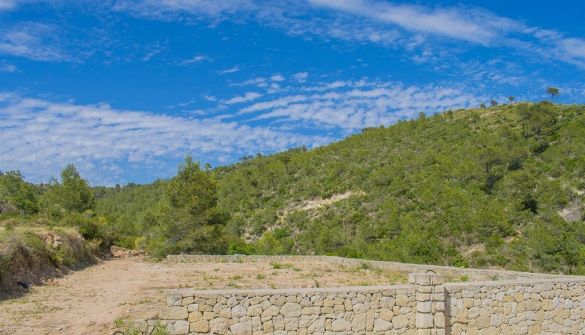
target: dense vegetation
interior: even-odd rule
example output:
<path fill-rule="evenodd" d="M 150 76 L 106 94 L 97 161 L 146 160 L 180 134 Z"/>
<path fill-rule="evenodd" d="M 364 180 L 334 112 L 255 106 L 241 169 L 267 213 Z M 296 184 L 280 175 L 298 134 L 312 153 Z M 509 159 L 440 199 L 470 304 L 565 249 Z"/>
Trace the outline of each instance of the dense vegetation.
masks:
<path fill-rule="evenodd" d="M 585 274 L 585 224 L 583 212 L 585 181 L 585 106 L 519 103 L 472 110 L 450 111 L 428 117 L 423 114 L 416 120 L 401 122 L 389 127 L 369 128 L 342 141 L 310 151 L 300 148 L 270 156 L 245 157 L 237 164 L 216 169 L 202 168 L 188 157 L 174 178 L 149 184 L 90 188 L 71 165 L 65 169 L 60 182 L 54 181 L 47 185 L 28 185 L 16 171 L 0 176 L 0 210 L 5 221 L 75 226 L 88 238 L 132 248 L 143 248 L 155 255 L 184 252 L 195 253 L 331 254 L 354 257 L 479 267 L 497 266 L 511 269 Z M 321 206 L 306 206 L 312 201 L 329 198 L 344 193 L 348 198 Z"/>

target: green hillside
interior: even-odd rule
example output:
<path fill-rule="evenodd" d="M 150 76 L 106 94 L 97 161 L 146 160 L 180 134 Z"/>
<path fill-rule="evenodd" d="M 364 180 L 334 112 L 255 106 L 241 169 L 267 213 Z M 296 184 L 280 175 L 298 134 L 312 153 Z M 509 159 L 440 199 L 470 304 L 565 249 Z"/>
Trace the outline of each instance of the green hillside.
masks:
<path fill-rule="evenodd" d="M 478 267 L 501 267 L 510 269 L 585 274 L 585 106 L 540 103 L 503 105 L 485 109 L 450 111 L 385 127 L 364 129 L 362 133 L 330 145 L 312 150 L 297 149 L 270 156 L 246 157 L 240 163 L 216 169 L 203 169 L 188 159 L 173 179 L 146 185 L 132 185 L 114 188 L 93 188 L 96 201 L 89 213 L 75 214 L 96 222 L 92 235 L 124 246 L 145 248 L 156 255 L 181 252 L 289 254 L 332 254 L 353 257 Z M 41 200 L 37 216 L 47 217 Z"/>
<path fill-rule="evenodd" d="M 220 171 L 219 206 L 233 214 L 229 226 L 233 233 L 264 237 L 259 240 L 277 238 L 276 249 L 284 252 L 340 254 L 346 256 L 481 267 L 495 265 L 514 269 L 574 272 L 585 271 L 585 235 L 582 206 L 585 187 L 585 106 L 521 105 L 448 112 L 383 128 L 365 129 L 361 134 L 310 152 L 293 152 L 257 159 Z M 330 205 L 311 210 L 291 210 L 307 199 L 326 198 L 349 191 L 356 195 Z M 267 236 L 265 230 L 274 231 Z"/>

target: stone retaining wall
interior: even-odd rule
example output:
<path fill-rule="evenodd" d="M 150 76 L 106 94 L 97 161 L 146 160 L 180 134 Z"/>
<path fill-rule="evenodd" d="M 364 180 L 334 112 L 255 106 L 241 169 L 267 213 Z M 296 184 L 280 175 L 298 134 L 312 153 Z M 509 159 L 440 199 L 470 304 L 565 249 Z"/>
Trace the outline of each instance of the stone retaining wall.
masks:
<path fill-rule="evenodd" d="M 465 335 L 510 334 L 585 334 L 585 278 L 546 275 L 545 278 L 443 284 L 443 276 L 430 271 L 422 273 L 410 273 L 408 285 L 358 287 L 299 289 L 219 290 L 178 289 L 168 293 L 167 306 L 160 314 L 157 320 L 148 320 L 145 331 L 149 331 L 156 322 L 163 322 L 173 334 L 324 334 L 397 334 L 428 335 L 461 334 Z"/>
<path fill-rule="evenodd" d="M 585 280 L 567 279 L 551 280 L 516 281 L 502 282 L 482 282 L 462 284 L 449 284 L 445 286 L 449 319 L 449 334 L 585 334 Z"/>
<path fill-rule="evenodd" d="M 167 301 L 168 306 L 160 318 L 167 321 L 168 327 L 176 334 L 348 334 L 383 333 L 391 329 L 397 334 L 404 334 L 414 327 L 415 292 L 412 286 L 391 286 L 387 287 L 367 287 L 289 290 L 253 290 L 205 291 L 182 290 L 168 294 Z"/>

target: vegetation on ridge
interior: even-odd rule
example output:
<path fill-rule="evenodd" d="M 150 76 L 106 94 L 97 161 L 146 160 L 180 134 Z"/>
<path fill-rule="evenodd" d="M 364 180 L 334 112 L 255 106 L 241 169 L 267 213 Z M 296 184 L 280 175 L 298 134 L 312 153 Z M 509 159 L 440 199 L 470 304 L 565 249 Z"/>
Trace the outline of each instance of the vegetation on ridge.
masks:
<path fill-rule="evenodd" d="M 215 169 L 202 168 L 188 157 L 174 178 L 150 184 L 92 188 L 90 197 L 84 183 L 71 183 L 64 171 L 61 182 L 44 185 L 27 184 L 15 171 L 0 176 L 0 204 L 3 219 L 22 221 L 34 220 L 47 224 L 78 226 L 85 237 L 129 247 L 145 248 L 155 255 L 184 252 L 196 253 L 328 254 L 398 261 L 480 267 L 496 266 L 510 269 L 585 274 L 585 227 L 583 205 L 585 183 L 585 106 L 518 103 L 471 110 L 450 111 L 428 117 L 423 114 L 416 120 L 400 122 L 389 127 L 369 128 L 340 142 L 308 151 L 301 148 L 269 156 L 247 157 L 237 164 Z M 335 201 L 324 201 L 340 194 L 348 195 Z M 82 178 L 73 172 L 76 181 Z"/>

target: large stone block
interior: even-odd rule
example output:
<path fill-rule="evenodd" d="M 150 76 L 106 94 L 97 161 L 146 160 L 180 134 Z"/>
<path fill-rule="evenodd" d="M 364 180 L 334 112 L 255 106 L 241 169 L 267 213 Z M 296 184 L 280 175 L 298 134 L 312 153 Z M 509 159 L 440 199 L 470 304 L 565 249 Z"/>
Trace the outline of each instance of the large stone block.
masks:
<path fill-rule="evenodd" d="M 168 307 L 164 309 L 160 315 L 160 318 L 164 320 L 186 320 L 188 317 L 188 312 L 186 307 L 183 307 L 175 306 L 173 307 Z"/>
<path fill-rule="evenodd" d="M 231 332 L 235 335 L 252 335 L 252 324 L 250 320 L 246 321 L 233 324 L 230 328 Z"/>
<path fill-rule="evenodd" d="M 297 317 L 301 315 L 302 311 L 302 307 L 297 303 L 292 303 L 288 302 L 290 303 L 285 303 L 281 308 L 279 313 L 286 317 Z"/>
<path fill-rule="evenodd" d="M 350 331 L 352 327 L 352 323 L 344 319 L 336 319 L 332 321 L 332 330 L 338 332 L 346 331 Z"/>
<path fill-rule="evenodd" d="M 422 329 L 433 328 L 434 324 L 434 319 L 433 314 L 429 313 L 417 313 L 416 316 L 416 327 Z"/>

